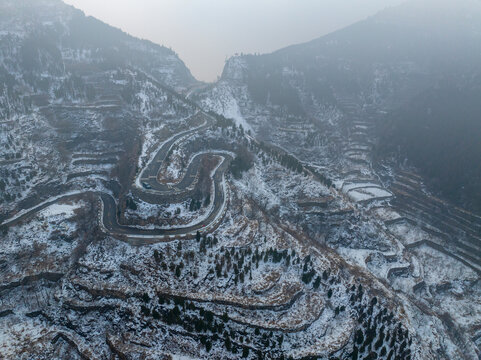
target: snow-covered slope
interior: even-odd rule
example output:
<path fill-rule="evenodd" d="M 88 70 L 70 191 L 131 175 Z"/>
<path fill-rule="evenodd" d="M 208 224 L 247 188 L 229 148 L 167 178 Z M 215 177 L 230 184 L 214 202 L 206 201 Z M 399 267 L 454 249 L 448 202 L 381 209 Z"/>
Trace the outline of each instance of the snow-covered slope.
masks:
<path fill-rule="evenodd" d="M 376 123 L 413 90 L 418 90 L 438 75 L 425 63 L 399 61 L 384 40 L 398 30 L 378 34 L 395 10 L 318 41 L 263 56 L 242 56 L 229 59 L 220 82 L 205 87 L 195 82 L 172 51 L 132 38 L 54 0 L 24 1 L 0 1 L 0 75 L 2 82 L 0 113 L 0 358 L 57 359 L 404 359 L 477 359 L 481 348 L 480 242 L 481 218 L 432 196 L 419 174 L 372 157 L 377 144 Z M 374 27 L 379 44 L 369 51 L 383 58 L 374 62 L 356 54 L 352 41 L 368 42 Z M 178 88 L 197 104 L 172 91 Z"/>
<path fill-rule="evenodd" d="M 0 4 L 0 34 L 2 45 L 2 58 L 8 57 L 2 61 L 3 67 L 10 73 L 21 70 L 40 72 L 51 70 L 60 73 L 66 68 L 84 66 L 129 66 L 141 69 L 168 86 L 181 89 L 196 83 L 189 70 L 173 51 L 145 40 L 137 39 L 92 17 L 87 17 L 79 10 L 65 4 L 59 0 L 22 0 L 18 1 L 2 0 Z M 17 55 L 17 61 L 13 62 L 7 58 L 12 55 Z"/>
<path fill-rule="evenodd" d="M 445 2 L 438 4 L 430 0 L 407 1 L 401 6 L 389 9 L 347 28 L 305 44 L 295 45 L 270 54 L 237 56 L 227 60 L 221 81 L 192 96 L 206 107 L 233 119 L 242 119 L 256 137 L 287 151 L 319 173 L 336 187 L 330 190 L 355 209 L 352 216 L 347 208 L 334 212 L 306 206 L 305 217 L 320 216 L 306 220 L 311 231 L 318 233 L 349 262 L 363 267 L 420 306 L 428 305 L 435 311 L 429 321 L 422 324 L 411 314 L 414 327 L 428 338 L 429 326 L 442 322 L 446 328 L 454 328 L 464 339 L 459 343 L 438 347 L 454 349 L 470 348 L 469 354 L 446 355 L 469 359 L 479 357 L 480 340 L 470 338 L 472 333 L 478 333 L 479 315 L 470 323 L 465 311 L 465 296 L 476 302 L 474 313 L 479 314 L 478 286 L 470 282 L 454 301 L 456 276 L 450 277 L 442 270 L 445 266 L 454 272 L 460 266 L 476 280 L 481 272 L 481 218 L 462 206 L 480 203 L 475 194 L 479 192 L 479 146 L 475 139 L 480 137 L 479 103 L 473 94 L 478 93 L 481 70 L 481 6 L 477 1 Z M 260 180 L 262 172 L 253 172 L 244 189 L 272 209 L 279 205 L 278 200 Z M 435 193 L 439 189 L 448 189 L 447 193 Z M 444 200 L 448 195 L 455 205 Z"/>
<path fill-rule="evenodd" d="M 0 217 L 4 217 L 21 203 L 26 207 L 37 198 L 48 197 L 53 188 L 68 190 L 87 187 L 82 181 L 89 175 L 94 183 L 105 179 L 114 171 L 118 178 L 131 172 L 125 158 L 128 154 L 147 143 L 154 133 L 172 121 L 171 131 L 186 124 L 184 120 L 194 113 L 194 108 L 172 90 L 185 88 L 197 82 L 174 52 L 161 46 L 132 37 L 91 17 L 87 17 L 80 11 L 57 0 L 19 1 L 1 0 L 0 5 L 0 143 L 1 204 Z"/>

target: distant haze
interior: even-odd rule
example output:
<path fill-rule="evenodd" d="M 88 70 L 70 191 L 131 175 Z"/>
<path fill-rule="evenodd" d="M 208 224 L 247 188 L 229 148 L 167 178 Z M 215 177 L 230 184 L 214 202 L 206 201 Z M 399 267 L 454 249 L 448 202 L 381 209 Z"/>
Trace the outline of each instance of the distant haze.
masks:
<path fill-rule="evenodd" d="M 308 41 L 365 18 L 386 7 L 399 4 L 403 0 L 172 0 L 65 0 L 66 3 L 73 5 L 86 13 L 137 37 L 143 38 L 171 48 L 178 53 L 197 79 L 205 81 L 214 81 L 221 73 L 226 59 L 236 53 L 267 53 L 289 45 Z"/>

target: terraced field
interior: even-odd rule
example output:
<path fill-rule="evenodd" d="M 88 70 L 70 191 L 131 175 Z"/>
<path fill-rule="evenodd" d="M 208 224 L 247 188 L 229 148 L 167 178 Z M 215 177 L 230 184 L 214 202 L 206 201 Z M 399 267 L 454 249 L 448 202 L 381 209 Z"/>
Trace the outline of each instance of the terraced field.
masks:
<path fill-rule="evenodd" d="M 403 171 L 398 174 L 391 188 L 395 195 L 395 199 L 392 201 L 393 207 L 414 224 L 431 234 L 438 239 L 436 244 L 444 248 L 463 260 L 479 272 L 481 271 L 481 217 L 462 209 L 456 207 L 448 203 L 426 193 L 422 181 L 420 177 L 407 171 Z"/>

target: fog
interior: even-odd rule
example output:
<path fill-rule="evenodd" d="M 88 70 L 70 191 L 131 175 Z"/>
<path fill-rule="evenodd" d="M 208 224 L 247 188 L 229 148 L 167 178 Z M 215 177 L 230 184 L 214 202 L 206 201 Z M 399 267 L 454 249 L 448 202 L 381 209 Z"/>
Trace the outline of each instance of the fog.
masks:
<path fill-rule="evenodd" d="M 205 81 L 213 81 L 220 75 L 226 58 L 237 53 L 266 53 L 293 44 L 308 41 L 367 17 L 386 7 L 398 4 L 403 0 L 243 0 L 101 0 L 66 0 L 66 2 L 82 10 L 88 15 L 94 16 L 135 36 L 147 39 L 171 48 L 177 52 L 198 79 Z"/>

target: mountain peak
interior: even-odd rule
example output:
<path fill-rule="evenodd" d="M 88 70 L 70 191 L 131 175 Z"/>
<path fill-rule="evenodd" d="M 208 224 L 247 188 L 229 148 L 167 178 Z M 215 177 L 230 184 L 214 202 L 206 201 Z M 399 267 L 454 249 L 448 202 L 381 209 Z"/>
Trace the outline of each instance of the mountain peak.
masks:
<path fill-rule="evenodd" d="M 58 48 L 65 54 L 74 54 L 78 53 L 89 54 L 93 57 L 88 61 L 109 63 L 109 66 L 117 63 L 143 69 L 158 80 L 167 85 L 174 88 L 184 88 L 197 82 L 185 65 L 173 51 L 149 41 L 136 38 L 91 16 L 87 16 L 81 11 L 59 0 L 0 0 L 0 28 L 3 34 L 12 34 L 25 39 L 42 37 L 42 41 L 34 40 L 35 46 L 46 44 Z"/>

